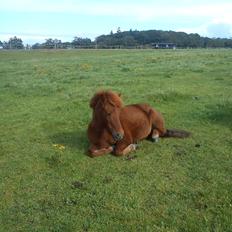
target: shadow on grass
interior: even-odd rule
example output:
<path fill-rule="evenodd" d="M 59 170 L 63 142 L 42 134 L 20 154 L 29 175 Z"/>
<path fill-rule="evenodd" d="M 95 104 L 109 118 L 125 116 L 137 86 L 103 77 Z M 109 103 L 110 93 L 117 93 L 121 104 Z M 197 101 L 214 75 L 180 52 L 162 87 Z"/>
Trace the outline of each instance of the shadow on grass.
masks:
<path fill-rule="evenodd" d="M 208 118 L 212 121 L 216 123 L 220 124 L 227 127 L 232 130 L 232 104 L 228 102 L 227 103 L 221 104 L 217 104 L 213 106 L 209 106 Z"/>
<path fill-rule="evenodd" d="M 85 131 L 79 130 L 81 131 L 65 132 L 64 132 L 56 134 L 50 136 L 50 138 L 54 144 L 61 144 L 65 146 L 65 147 L 69 147 L 73 149 L 76 149 L 82 152 L 85 151 L 87 151 L 88 147 L 88 141 L 86 131 Z"/>

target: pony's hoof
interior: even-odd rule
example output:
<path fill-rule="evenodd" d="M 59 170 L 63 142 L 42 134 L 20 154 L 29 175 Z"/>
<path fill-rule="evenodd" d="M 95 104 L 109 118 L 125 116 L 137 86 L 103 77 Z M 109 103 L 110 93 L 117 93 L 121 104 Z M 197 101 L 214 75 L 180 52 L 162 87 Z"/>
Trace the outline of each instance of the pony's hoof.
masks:
<path fill-rule="evenodd" d="M 155 135 L 157 136 L 153 136 L 152 138 L 152 142 L 158 142 L 159 140 L 159 136 Z"/>
<path fill-rule="evenodd" d="M 136 145 L 138 144 L 131 144 L 131 150 L 134 151 L 135 151 L 138 146 Z"/>

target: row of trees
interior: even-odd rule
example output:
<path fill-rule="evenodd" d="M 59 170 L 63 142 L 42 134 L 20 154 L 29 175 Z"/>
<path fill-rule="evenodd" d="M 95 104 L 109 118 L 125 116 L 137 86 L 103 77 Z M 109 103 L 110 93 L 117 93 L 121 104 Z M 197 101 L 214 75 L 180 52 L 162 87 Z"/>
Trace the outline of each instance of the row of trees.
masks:
<path fill-rule="evenodd" d="M 74 37 L 74 40 L 71 42 L 62 42 L 61 40 L 55 39 L 46 39 L 45 43 L 40 44 L 38 43 L 37 43 L 33 45 L 32 46 L 33 49 L 59 49 L 76 48 L 92 48 L 94 44 L 93 43 L 89 38 Z"/>
<path fill-rule="evenodd" d="M 133 31 L 132 30 L 123 32 L 122 33 L 119 29 L 118 32 L 114 34 L 112 32 L 108 35 L 102 35 L 96 38 L 95 40 L 99 47 L 103 48 L 106 47 L 131 47 L 142 46 L 148 47 L 155 43 L 174 43 L 177 47 L 182 48 L 196 48 L 217 47 L 228 47 L 232 48 L 232 39 L 210 38 L 206 37 L 202 37 L 197 34 L 188 34 L 183 32 L 165 31 L 158 30 L 138 31 L 137 30 Z"/>
<path fill-rule="evenodd" d="M 21 39 L 16 37 L 10 38 L 8 42 L 0 42 L 0 46 L 5 49 L 21 49 L 25 48 L 40 49 L 56 49 L 79 48 L 137 48 L 152 47 L 154 43 L 171 43 L 175 44 L 178 48 L 204 48 L 211 47 L 232 48 L 232 39 L 213 38 L 203 37 L 197 34 L 189 34 L 182 32 L 167 31 L 155 30 L 141 31 L 133 30 L 122 32 L 119 27 L 116 33 L 110 32 L 110 34 L 98 36 L 93 42 L 88 38 L 74 37 L 73 42 L 62 42 L 61 40 L 48 38 L 44 43 L 37 43 L 31 46 L 24 46 Z"/>
<path fill-rule="evenodd" d="M 9 39 L 9 40 L 7 43 L 6 41 L 2 42 L 0 40 L 0 46 L 5 49 L 23 49 L 24 47 L 23 42 L 19 37 L 18 39 L 15 35 L 15 37 Z"/>
<path fill-rule="evenodd" d="M 44 43 L 37 43 L 31 46 L 27 44 L 28 45 L 24 46 L 23 43 L 22 39 L 16 37 L 16 36 L 11 38 L 10 37 L 9 41 L 0 42 L 0 47 L 2 47 L 4 49 L 31 49 L 29 48 L 36 49 L 58 49 L 77 48 L 89 48 L 93 47 L 94 43 L 88 38 L 74 37 L 74 40 L 71 42 L 62 42 L 61 40 L 49 38 L 50 39 L 46 39 Z"/>

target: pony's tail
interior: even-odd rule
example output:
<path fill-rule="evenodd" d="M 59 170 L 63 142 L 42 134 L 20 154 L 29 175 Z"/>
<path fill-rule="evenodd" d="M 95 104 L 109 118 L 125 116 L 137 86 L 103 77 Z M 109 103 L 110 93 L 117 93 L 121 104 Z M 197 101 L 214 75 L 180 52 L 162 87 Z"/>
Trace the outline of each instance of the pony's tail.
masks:
<path fill-rule="evenodd" d="M 187 131 L 178 129 L 167 129 L 164 135 L 161 136 L 164 137 L 172 137 L 181 138 L 185 138 L 190 137 L 191 133 Z"/>

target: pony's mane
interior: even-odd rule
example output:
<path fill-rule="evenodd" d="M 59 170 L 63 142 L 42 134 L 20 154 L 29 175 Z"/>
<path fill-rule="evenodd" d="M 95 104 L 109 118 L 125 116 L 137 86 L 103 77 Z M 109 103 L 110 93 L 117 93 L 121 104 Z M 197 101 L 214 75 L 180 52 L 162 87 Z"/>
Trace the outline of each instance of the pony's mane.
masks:
<path fill-rule="evenodd" d="M 90 102 L 90 107 L 95 108 L 95 107 L 99 101 L 102 104 L 108 104 L 106 103 L 113 105 L 117 107 L 122 107 L 123 105 L 122 99 L 121 99 L 119 94 L 109 90 L 107 91 L 100 91 L 96 93 L 95 94 L 92 98 Z"/>

